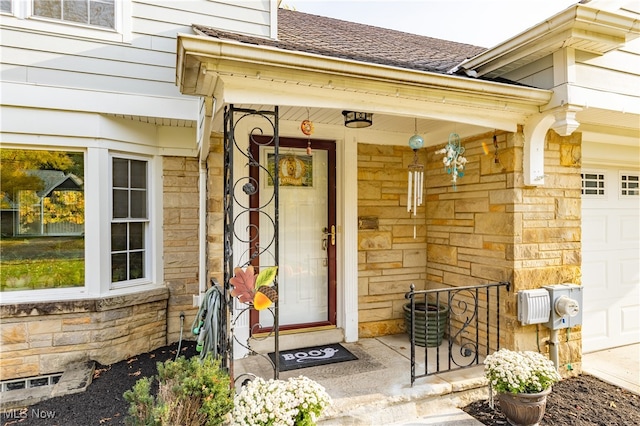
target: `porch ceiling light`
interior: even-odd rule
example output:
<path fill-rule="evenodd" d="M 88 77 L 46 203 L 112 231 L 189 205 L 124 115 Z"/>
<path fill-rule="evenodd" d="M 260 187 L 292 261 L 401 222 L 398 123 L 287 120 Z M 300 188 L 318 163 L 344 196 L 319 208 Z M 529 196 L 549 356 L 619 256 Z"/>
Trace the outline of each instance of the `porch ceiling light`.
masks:
<path fill-rule="evenodd" d="M 345 122 L 345 126 L 349 128 L 364 128 L 372 126 L 372 113 L 361 112 L 351 111 L 342 111 L 344 118 Z"/>

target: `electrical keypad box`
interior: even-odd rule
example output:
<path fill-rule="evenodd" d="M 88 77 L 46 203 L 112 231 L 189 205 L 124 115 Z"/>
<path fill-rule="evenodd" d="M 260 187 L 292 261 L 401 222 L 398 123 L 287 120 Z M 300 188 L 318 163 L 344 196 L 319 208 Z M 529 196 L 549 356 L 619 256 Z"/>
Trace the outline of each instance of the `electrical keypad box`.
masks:
<path fill-rule="evenodd" d="M 583 287 L 575 284 L 557 284 L 542 287 L 549 292 L 551 304 L 551 309 L 549 320 L 544 326 L 554 330 L 565 328 L 570 328 L 582 324 L 582 295 Z"/>

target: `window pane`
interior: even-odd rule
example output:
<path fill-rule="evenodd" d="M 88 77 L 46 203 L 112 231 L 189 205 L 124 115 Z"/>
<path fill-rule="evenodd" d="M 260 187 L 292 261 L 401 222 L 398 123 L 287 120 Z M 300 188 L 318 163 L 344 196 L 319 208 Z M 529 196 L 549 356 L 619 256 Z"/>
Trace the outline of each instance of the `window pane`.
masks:
<path fill-rule="evenodd" d="M 70 22 L 115 29 L 115 4 L 114 0 L 33 0 L 33 15 Z M 6 0 L 2 0 L 3 8 L 5 2 Z"/>
<path fill-rule="evenodd" d="M 63 19 L 66 21 L 77 22 L 87 24 L 89 23 L 88 14 L 88 9 L 87 0 L 64 0 L 63 9 Z"/>
<path fill-rule="evenodd" d="M 129 223 L 129 250 L 138 250 L 144 248 L 144 223 Z"/>
<path fill-rule="evenodd" d="M 96 1 L 95 0 L 90 2 L 90 24 L 107 28 L 115 28 L 115 12 L 114 1 L 110 0 Z"/>
<path fill-rule="evenodd" d="M 131 161 L 131 188 L 140 188 L 144 189 L 147 187 L 146 183 L 147 167 L 147 163 L 143 161 Z"/>
<path fill-rule="evenodd" d="M 138 279 L 144 277 L 144 265 L 143 252 L 134 252 L 130 254 L 130 268 L 129 279 Z"/>
<path fill-rule="evenodd" d="M 118 253 L 116 254 L 112 254 L 111 258 L 112 264 L 112 282 L 118 282 L 127 280 L 127 253 Z"/>
<path fill-rule="evenodd" d="M 127 223 L 115 223 L 111 225 L 111 252 L 123 251 L 127 250 Z"/>
<path fill-rule="evenodd" d="M 128 199 L 129 198 L 127 190 L 121 190 L 113 189 L 113 218 L 125 218 L 129 217 L 128 210 L 129 210 Z"/>
<path fill-rule="evenodd" d="M 131 218 L 147 218 L 146 200 L 147 196 L 147 191 L 135 191 L 131 190 Z"/>
<path fill-rule="evenodd" d="M 0 3 L 0 11 L 2 12 L 11 13 L 12 11 L 12 1 L 10 0 L 1 0 Z"/>
<path fill-rule="evenodd" d="M 128 167 L 129 161 L 125 159 L 113 158 L 112 167 L 112 175 L 113 173 L 112 183 L 114 187 L 127 188 L 129 185 L 128 171 Z"/>
<path fill-rule="evenodd" d="M 145 262 L 146 258 L 145 235 L 147 231 L 148 205 L 148 182 L 147 178 L 148 162 L 143 160 L 126 159 L 113 157 L 113 204 L 112 240 L 112 282 L 118 282 L 137 279 L 145 277 Z M 117 223 L 118 219 L 126 219 L 125 223 Z M 126 226 L 126 232 L 121 228 Z"/>
<path fill-rule="evenodd" d="M 46 18 L 62 19 L 62 13 L 61 0 L 34 0 L 33 5 L 34 9 L 33 13 L 37 16 L 48 17 Z"/>
<path fill-rule="evenodd" d="M 84 257 L 84 157 L 82 153 L 58 151 L 42 151 L 19 149 L 0 149 L 0 202 L 1 206 L 0 259 L 0 291 L 25 290 L 83 286 L 85 270 Z"/>

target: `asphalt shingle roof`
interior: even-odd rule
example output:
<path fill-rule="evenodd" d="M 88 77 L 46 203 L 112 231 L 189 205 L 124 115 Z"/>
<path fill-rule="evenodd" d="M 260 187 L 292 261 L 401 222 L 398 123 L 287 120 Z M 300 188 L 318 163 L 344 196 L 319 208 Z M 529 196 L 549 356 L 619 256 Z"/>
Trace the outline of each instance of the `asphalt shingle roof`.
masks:
<path fill-rule="evenodd" d="M 226 32 L 195 24 L 193 28 L 208 36 L 259 45 L 270 46 L 286 50 L 297 51 L 364 62 L 437 73 L 445 73 L 465 60 L 486 50 L 486 48 L 413 34 L 284 9 L 278 9 L 278 39 L 275 40 Z"/>

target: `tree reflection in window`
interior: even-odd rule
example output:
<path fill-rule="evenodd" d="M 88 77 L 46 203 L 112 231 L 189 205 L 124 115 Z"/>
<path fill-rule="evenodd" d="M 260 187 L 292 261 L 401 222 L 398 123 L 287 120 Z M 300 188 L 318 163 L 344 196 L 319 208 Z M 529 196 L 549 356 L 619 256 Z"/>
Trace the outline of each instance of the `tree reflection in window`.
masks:
<path fill-rule="evenodd" d="M 0 285 L 2 291 L 29 290 L 83 286 L 85 281 L 84 242 L 85 205 L 84 200 L 84 155 L 78 152 L 29 150 L 23 149 L 0 149 L 0 210 L 1 216 L 0 263 Z"/>

